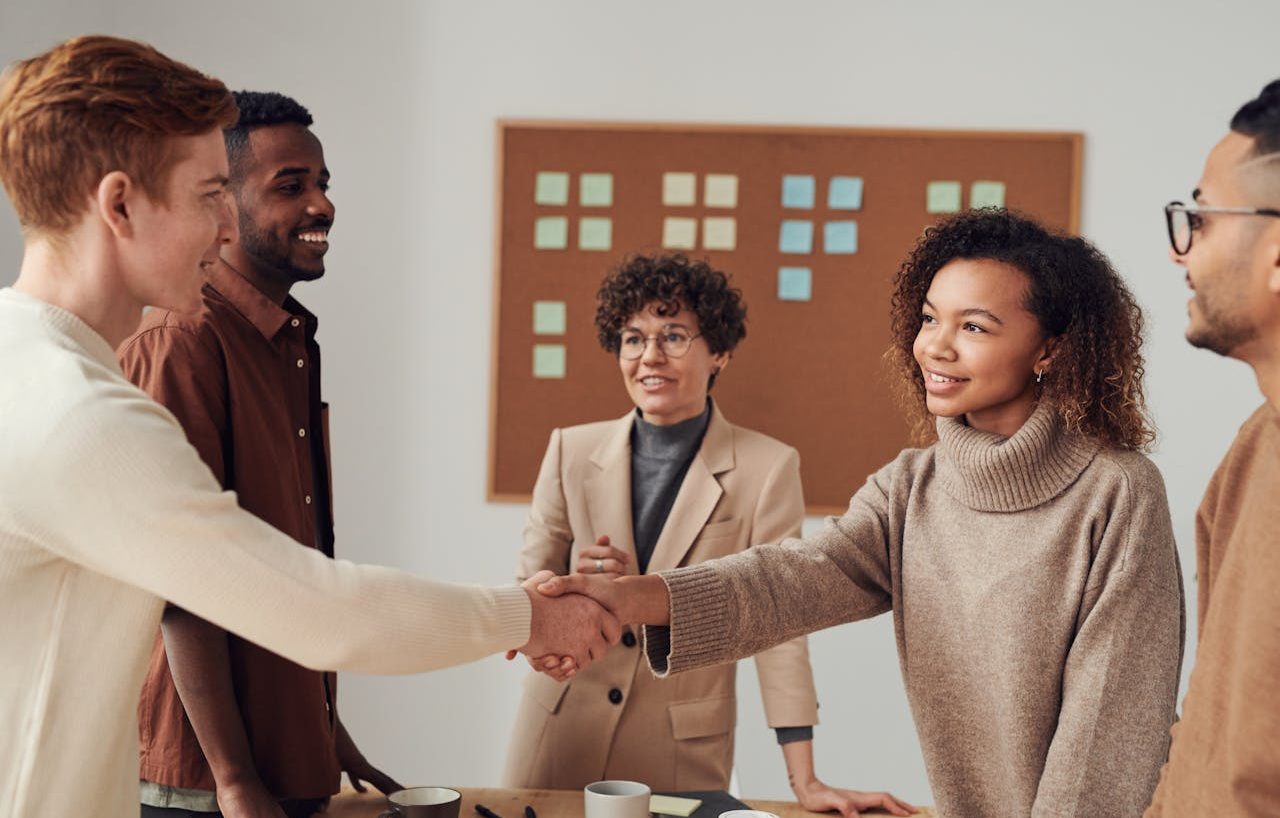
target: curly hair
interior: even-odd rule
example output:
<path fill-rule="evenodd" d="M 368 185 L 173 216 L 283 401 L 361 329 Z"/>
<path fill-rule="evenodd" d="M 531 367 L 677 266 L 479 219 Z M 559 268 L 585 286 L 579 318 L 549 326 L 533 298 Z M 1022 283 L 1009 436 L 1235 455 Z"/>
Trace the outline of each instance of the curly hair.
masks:
<path fill-rule="evenodd" d="M 1107 258 L 1086 239 L 1049 230 L 1026 216 L 997 209 L 967 211 L 928 228 L 897 272 L 892 303 L 892 344 L 885 356 L 899 376 L 901 401 L 921 441 L 931 438 L 933 427 L 925 406 L 925 382 L 912 352 L 926 295 L 937 271 L 955 259 L 988 259 L 1011 265 L 1026 274 L 1029 284 L 1024 305 L 1048 336 L 1057 338 L 1052 366 L 1041 386 L 1040 400 L 1052 405 L 1068 429 L 1115 448 L 1145 450 L 1156 437 L 1147 414 L 1143 389 L 1143 318 L 1140 307 Z"/>
<path fill-rule="evenodd" d="M 705 261 L 694 261 L 681 254 L 631 255 L 605 277 L 597 294 L 598 304 L 595 319 L 598 340 L 602 348 L 615 356 L 619 351 L 621 333 L 627 321 L 650 304 L 657 303 L 657 315 L 672 316 L 686 308 L 697 316 L 700 333 L 713 354 L 731 352 L 746 336 L 746 308 L 742 301 L 741 291 L 733 287 L 727 275 L 713 268 Z"/>

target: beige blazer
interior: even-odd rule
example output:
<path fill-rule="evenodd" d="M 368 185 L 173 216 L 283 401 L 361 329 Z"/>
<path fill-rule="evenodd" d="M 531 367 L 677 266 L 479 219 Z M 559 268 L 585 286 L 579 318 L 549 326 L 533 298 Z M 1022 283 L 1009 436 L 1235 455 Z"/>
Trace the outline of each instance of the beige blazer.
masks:
<path fill-rule="evenodd" d="M 660 680 L 653 677 L 643 659 L 636 628 L 602 660 L 563 685 L 536 672 L 528 675 L 511 740 L 504 779 L 508 787 L 579 788 L 593 781 L 615 778 L 643 781 L 656 791 L 726 789 L 731 774 L 736 710 L 734 664 L 702 669 Z M 729 424 L 714 405 L 707 431 L 684 479 L 649 564 L 650 573 L 733 554 L 758 543 L 774 542 L 800 533 L 804 513 L 797 451 L 760 433 Z M 519 563 L 521 580 L 545 568 L 564 574 L 575 566 L 579 550 L 607 534 L 615 547 L 633 554 L 630 570 L 636 572 L 631 515 L 631 433 L 634 411 L 619 419 L 554 430 L 535 487 Z M 772 727 L 807 726 L 817 722 L 817 700 L 804 636 L 755 656 L 768 724 Z"/>

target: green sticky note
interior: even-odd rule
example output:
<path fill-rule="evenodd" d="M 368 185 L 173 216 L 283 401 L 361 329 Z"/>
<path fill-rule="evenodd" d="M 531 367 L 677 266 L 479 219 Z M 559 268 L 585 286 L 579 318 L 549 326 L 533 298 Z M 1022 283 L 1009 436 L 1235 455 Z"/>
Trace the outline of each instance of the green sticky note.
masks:
<path fill-rule="evenodd" d="M 1005 208 L 1005 186 L 1004 182 L 983 180 L 973 182 L 970 193 L 970 208 Z"/>
<path fill-rule="evenodd" d="M 538 344 L 533 347 L 533 374 L 535 378 L 546 379 L 561 379 L 565 377 L 566 371 L 566 347 L 561 344 Z"/>
<path fill-rule="evenodd" d="M 708 217 L 703 219 L 703 248 L 709 250 L 725 250 L 730 251 L 736 249 L 736 219 L 732 217 Z"/>
<path fill-rule="evenodd" d="M 827 254 L 852 254 L 857 252 L 857 223 L 853 221 L 831 221 L 824 224 L 824 249 Z"/>
<path fill-rule="evenodd" d="M 811 269 L 806 267 L 780 267 L 778 281 L 778 299 L 786 301 L 811 301 L 812 279 Z"/>
<path fill-rule="evenodd" d="M 535 301 L 533 305 L 533 319 L 534 333 L 540 335 L 563 335 L 566 330 L 567 320 L 565 302 L 557 301 Z"/>
<path fill-rule="evenodd" d="M 611 249 L 611 231 L 612 219 L 605 217 L 582 217 L 579 221 L 579 237 L 578 245 L 580 250 L 599 251 L 607 251 Z"/>
<path fill-rule="evenodd" d="M 932 181 L 927 184 L 926 207 L 927 213 L 951 213 L 958 212 L 961 208 L 961 184 L 957 181 Z"/>
<path fill-rule="evenodd" d="M 535 203 L 543 205 L 566 205 L 568 202 L 569 174 L 565 172 L 544 172 L 537 173 L 535 188 Z"/>
<path fill-rule="evenodd" d="M 665 217 L 663 225 L 662 247 L 669 249 L 696 249 L 697 219 L 682 217 Z"/>
<path fill-rule="evenodd" d="M 540 217 L 535 220 L 535 228 L 534 245 L 536 249 L 563 249 L 567 248 L 568 222 L 567 217 L 559 216 Z"/>
<path fill-rule="evenodd" d="M 668 172 L 663 174 L 663 206 L 688 206 L 696 203 L 696 174 L 685 172 Z"/>
<path fill-rule="evenodd" d="M 579 200 L 581 206 L 608 207 L 613 204 L 613 176 L 609 173 L 584 173 L 579 176 Z"/>

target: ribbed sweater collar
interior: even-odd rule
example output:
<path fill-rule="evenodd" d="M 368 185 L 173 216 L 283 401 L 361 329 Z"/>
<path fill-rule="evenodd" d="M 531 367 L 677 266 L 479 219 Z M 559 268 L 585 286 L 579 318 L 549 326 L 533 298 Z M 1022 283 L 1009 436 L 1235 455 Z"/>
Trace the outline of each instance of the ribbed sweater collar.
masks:
<path fill-rule="evenodd" d="M 937 450 L 938 475 L 945 492 L 977 511 L 1012 512 L 1033 508 L 1052 500 L 1073 484 L 1099 451 L 1098 443 L 1065 431 L 1057 414 L 1048 405 L 1040 404 L 1017 432 L 1009 438 L 971 428 L 960 418 L 938 418 L 937 423 L 938 441 Z"/>

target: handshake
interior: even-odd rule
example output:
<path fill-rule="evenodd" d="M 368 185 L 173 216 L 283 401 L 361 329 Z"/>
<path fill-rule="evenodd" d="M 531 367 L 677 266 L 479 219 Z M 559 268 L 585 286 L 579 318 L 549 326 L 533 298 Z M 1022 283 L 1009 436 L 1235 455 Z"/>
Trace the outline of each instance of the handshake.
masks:
<path fill-rule="evenodd" d="M 607 536 L 601 536 L 595 545 L 582 549 L 573 574 L 559 577 L 549 570 L 540 571 L 522 584 L 530 597 L 532 608 L 529 642 L 515 650 L 508 651 L 507 658 L 512 660 L 517 652 L 525 654 L 533 668 L 561 681 L 571 678 L 581 669 L 602 658 L 610 646 L 619 642 L 623 624 L 661 625 L 669 622 L 669 596 L 665 582 L 658 575 L 624 576 L 629 555 L 611 546 Z"/>

